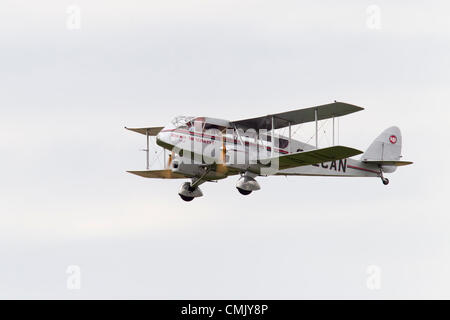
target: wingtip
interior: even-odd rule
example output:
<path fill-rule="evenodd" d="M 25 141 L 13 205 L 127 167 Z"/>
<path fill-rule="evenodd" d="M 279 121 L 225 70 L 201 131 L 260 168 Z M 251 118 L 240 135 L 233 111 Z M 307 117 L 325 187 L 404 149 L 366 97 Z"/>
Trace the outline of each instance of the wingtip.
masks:
<path fill-rule="evenodd" d="M 349 103 L 336 100 L 335 99 L 333 103 L 339 103 L 348 105 L 353 107 L 359 110 L 353 111 L 356 112 L 360 111 L 365 110 L 365 108 L 354 104 Z"/>
<path fill-rule="evenodd" d="M 358 149 L 342 145 L 336 145 L 334 146 L 333 146 L 330 148 L 335 147 L 344 148 L 350 150 L 355 151 L 353 152 L 358 152 L 360 154 L 365 152 Z"/>

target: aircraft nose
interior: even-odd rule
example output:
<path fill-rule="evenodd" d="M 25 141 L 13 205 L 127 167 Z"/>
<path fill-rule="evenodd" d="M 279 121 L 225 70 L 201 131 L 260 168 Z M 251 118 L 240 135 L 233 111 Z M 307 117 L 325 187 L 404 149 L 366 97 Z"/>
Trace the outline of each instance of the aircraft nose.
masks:
<path fill-rule="evenodd" d="M 156 140 L 162 141 L 163 139 L 164 141 L 165 133 L 163 132 L 164 130 L 163 128 L 156 136 Z"/>

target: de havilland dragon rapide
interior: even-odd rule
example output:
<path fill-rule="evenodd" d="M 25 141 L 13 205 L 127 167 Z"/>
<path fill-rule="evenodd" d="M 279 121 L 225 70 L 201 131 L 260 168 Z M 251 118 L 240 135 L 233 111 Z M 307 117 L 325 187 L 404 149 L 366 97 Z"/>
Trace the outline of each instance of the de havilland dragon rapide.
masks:
<path fill-rule="evenodd" d="M 335 120 L 339 117 L 363 110 L 363 108 L 350 104 L 336 101 L 333 103 L 236 121 L 205 117 L 176 116 L 166 127 L 125 128 L 132 131 L 145 135 L 147 139 L 147 170 L 127 172 L 146 178 L 173 179 L 189 179 L 183 183 L 178 193 L 183 200 L 190 201 L 203 195 L 199 187 L 202 183 L 216 181 L 235 175 L 239 177 L 235 186 L 242 195 L 247 195 L 261 188 L 256 178 L 263 176 L 313 176 L 336 177 L 379 177 L 384 185 L 388 185 L 389 181 L 383 173 L 392 173 L 400 166 L 412 164 L 412 162 L 402 160 L 402 137 L 399 127 L 393 126 L 383 131 L 372 143 L 365 152 L 350 147 L 335 145 Z M 292 126 L 315 121 L 315 146 L 292 138 Z M 154 136 L 157 144 L 164 149 L 164 167 L 156 170 L 150 170 L 149 161 L 149 139 Z M 333 146 L 318 148 L 319 121 L 332 118 L 333 128 Z M 285 136 L 278 133 L 283 127 L 289 132 Z M 359 159 L 351 158 L 360 155 Z"/>

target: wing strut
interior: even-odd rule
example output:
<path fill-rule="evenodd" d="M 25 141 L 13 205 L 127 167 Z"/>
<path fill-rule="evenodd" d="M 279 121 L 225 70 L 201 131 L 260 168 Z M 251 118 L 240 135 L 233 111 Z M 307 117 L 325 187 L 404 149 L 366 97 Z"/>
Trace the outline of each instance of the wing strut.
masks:
<path fill-rule="evenodd" d="M 288 149 L 288 153 L 291 153 L 291 122 L 289 122 L 289 138 L 288 147 L 289 145 Z"/>
<path fill-rule="evenodd" d="M 271 156 L 273 159 L 274 155 L 275 139 L 274 132 L 274 116 L 272 116 L 272 135 L 271 140 L 272 144 L 271 151 Z"/>
<path fill-rule="evenodd" d="M 158 134 L 164 127 L 151 127 L 131 128 L 125 127 L 125 129 L 136 132 L 142 134 L 146 136 L 146 149 L 141 149 L 141 151 L 145 151 L 146 153 L 146 169 L 149 170 L 150 166 L 150 157 L 149 153 L 150 149 L 149 147 L 150 141 L 150 136 L 157 136 Z M 165 160 L 165 153 L 164 155 L 164 162 Z"/>
<path fill-rule="evenodd" d="M 150 130 L 146 129 L 146 149 L 143 151 L 146 151 L 146 168 L 148 171 L 150 166 L 149 163 L 149 131 Z"/>
<path fill-rule="evenodd" d="M 332 132 L 333 130 L 332 139 L 332 144 L 334 147 L 335 143 L 335 117 L 333 114 L 332 121 Z"/>
<path fill-rule="evenodd" d="M 316 149 L 318 149 L 318 110 L 317 108 L 313 111 L 315 111 L 315 135 L 316 145 Z"/>

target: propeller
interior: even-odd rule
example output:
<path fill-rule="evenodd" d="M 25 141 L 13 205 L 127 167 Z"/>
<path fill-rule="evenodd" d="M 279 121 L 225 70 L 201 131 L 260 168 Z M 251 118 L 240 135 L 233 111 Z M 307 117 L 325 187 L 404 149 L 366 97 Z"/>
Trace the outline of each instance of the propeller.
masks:
<path fill-rule="evenodd" d="M 225 164 L 226 160 L 226 138 L 224 137 L 222 137 L 222 145 L 221 160 L 222 164 Z"/>
<path fill-rule="evenodd" d="M 226 159 L 226 152 L 227 154 L 226 145 L 226 138 L 223 134 L 222 136 L 222 148 L 220 156 L 220 160 L 218 164 L 217 162 L 216 168 L 216 172 L 223 174 L 228 170 L 226 166 L 225 167 Z"/>
<path fill-rule="evenodd" d="M 174 151 L 172 151 L 170 155 L 169 153 L 168 160 L 167 168 L 171 168 L 169 167 L 171 166 L 174 155 Z"/>

